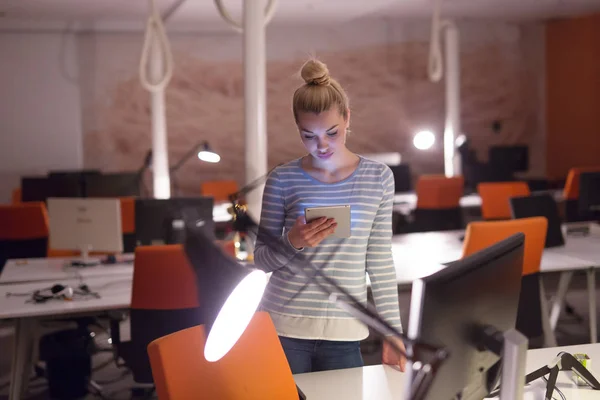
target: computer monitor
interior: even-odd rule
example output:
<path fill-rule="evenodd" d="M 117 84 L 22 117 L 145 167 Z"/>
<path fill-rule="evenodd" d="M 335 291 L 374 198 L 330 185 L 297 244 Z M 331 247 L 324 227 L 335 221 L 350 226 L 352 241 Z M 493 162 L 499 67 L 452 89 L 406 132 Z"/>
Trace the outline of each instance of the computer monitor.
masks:
<path fill-rule="evenodd" d="M 85 176 L 96 175 L 102 174 L 100 170 L 95 170 L 90 169 L 86 170 L 52 170 L 47 173 L 48 177 L 54 177 L 75 176 L 82 180 Z"/>
<path fill-rule="evenodd" d="M 412 190 L 412 183 L 410 167 L 408 164 L 401 164 L 399 165 L 389 166 L 392 171 L 394 177 L 395 189 L 395 193 L 408 192 Z"/>
<path fill-rule="evenodd" d="M 24 177 L 21 179 L 22 201 L 24 202 L 39 201 L 44 202 L 51 197 L 66 197 L 70 198 L 83 197 L 84 195 L 82 188 L 80 177 L 76 175 L 68 174 L 63 175 L 56 175 L 45 177 Z"/>
<path fill-rule="evenodd" d="M 120 173 L 100 174 L 86 176 L 85 181 L 85 193 L 87 197 L 126 197 L 130 196 L 135 197 L 140 197 L 140 176 L 135 172 L 124 172 Z"/>
<path fill-rule="evenodd" d="M 545 246 L 547 248 L 564 246 L 565 242 L 561 226 L 561 218 L 559 213 L 558 206 L 552 195 L 548 194 L 533 194 L 529 196 L 514 197 L 509 200 L 513 219 L 517 219 L 540 216 L 546 218 L 548 222 Z"/>
<path fill-rule="evenodd" d="M 586 172 L 580 174 L 579 193 L 579 198 L 578 205 L 580 214 L 588 220 L 600 220 L 600 172 Z"/>
<path fill-rule="evenodd" d="M 449 356 L 437 371 L 425 399 L 429 400 L 450 399 L 459 394 L 462 400 L 482 399 L 493 390 L 498 381 L 501 372 L 500 355 L 502 348 L 491 351 L 485 341 L 489 336 L 483 334 L 483 328 L 491 327 L 493 331 L 503 333 L 515 329 L 519 299 L 523 261 L 524 235 L 519 233 L 481 251 L 449 264 L 437 273 L 413 282 L 408 331 L 408 338 L 417 339 L 447 349 Z M 407 366 L 410 383 L 416 376 L 410 361 Z"/>
<path fill-rule="evenodd" d="M 528 146 L 522 145 L 511 145 L 509 146 L 493 146 L 489 148 L 489 163 L 492 167 L 497 168 L 499 167 L 509 172 L 525 172 L 529 170 L 529 150 Z"/>
<path fill-rule="evenodd" d="M 94 265 L 95 261 L 89 259 L 89 252 L 93 251 L 113 253 L 123 253 L 120 201 L 116 199 L 76 198 L 49 198 L 47 202 L 49 222 L 49 247 L 58 250 L 76 250 L 81 252 L 81 263 Z"/>
<path fill-rule="evenodd" d="M 189 198 L 154 199 L 137 199 L 135 205 L 135 220 L 136 242 L 141 245 L 183 243 L 184 238 L 178 235 L 183 234 L 184 214 L 193 215 L 197 218 L 196 225 L 204 227 L 204 231 L 210 238 L 215 236 L 214 230 L 213 211 L 214 201 L 212 197 L 191 197 Z"/>

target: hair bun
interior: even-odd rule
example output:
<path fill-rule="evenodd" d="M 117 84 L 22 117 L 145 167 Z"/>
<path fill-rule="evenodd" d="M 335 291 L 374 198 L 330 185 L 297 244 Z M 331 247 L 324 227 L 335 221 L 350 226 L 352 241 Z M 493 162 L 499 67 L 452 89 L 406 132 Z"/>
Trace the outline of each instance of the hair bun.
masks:
<path fill-rule="evenodd" d="M 330 77 L 329 72 L 325 64 L 317 60 L 309 60 L 303 65 L 301 72 L 301 76 L 308 85 L 329 85 L 330 81 Z"/>

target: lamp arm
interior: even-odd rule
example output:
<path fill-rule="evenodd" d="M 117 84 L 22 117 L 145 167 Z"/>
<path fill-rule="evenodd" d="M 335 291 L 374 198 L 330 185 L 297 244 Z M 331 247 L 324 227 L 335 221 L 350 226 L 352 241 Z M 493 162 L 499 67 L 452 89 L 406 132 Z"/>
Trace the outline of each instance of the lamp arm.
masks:
<path fill-rule="evenodd" d="M 229 195 L 229 200 L 232 204 L 234 208 L 238 207 L 237 202 L 240 198 L 261 186 L 268 178 L 270 174 L 273 170 L 279 166 L 284 164 L 280 163 L 265 174 L 263 176 L 259 177 L 247 184 L 243 187 L 237 192 Z"/>
<path fill-rule="evenodd" d="M 371 326 L 384 336 L 392 335 L 401 339 L 405 342 L 413 346 L 417 346 L 426 351 L 438 352 L 442 349 L 437 346 L 418 341 L 410 338 L 399 332 L 386 321 L 379 316 L 376 311 L 365 306 L 351 294 L 343 288 L 333 279 L 324 274 L 320 269 L 316 267 L 300 253 L 296 253 L 292 258 L 287 259 L 284 266 L 296 272 L 305 276 L 319 286 L 322 291 L 331 296 L 333 301 L 339 300 L 339 296 L 314 278 L 319 277 L 336 291 L 349 300 L 354 308 L 353 315 L 360 315 L 361 322 Z M 249 183 L 239 191 L 229 196 L 230 200 L 232 204 L 232 208 L 236 215 L 236 220 L 241 222 L 241 224 L 248 224 L 258 226 L 237 202 L 240 197 L 250 192 L 261 185 L 275 167 L 266 174 Z M 280 252 L 272 243 L 278 243 L 279 239 L 267 232 L 262 232 L 267 238 L 265 244 L 275 251 Z M 405 357 L 410 358 L 403 350 L 397 349 Z M 294 259 L 301 264 L 295 266 Z M 306 269 L 313 271 L 313 274 L 307 273 Z M 247 228 L 244 226 L 238 226 L 237 228 L 242 229 Z"/>
<path fill-rule="evenodd" d="M 394 328 L 373 310 L 364 305 L 332 279 L 297 252 L 293 257 L 289 258 L 284 266 L 294 272 L 306 276 L 309 282 L 315 283 L 323 293 L 329 294 L 331 300 L 337 304 L 340 308 L 356 318 L 364 324 L 370 327 L 383 336 L 393 336 L 400 339 L 408 345 L 411 354 L 400 348 L 392 340 L 390 343 L 394 349 L 408 360 L 421 362 L 422 366 L 416 379 L 412 382 L 410 400 L 422 400 L 428 392 L 429 384 L 434 378 L 437 371 L 441 365 L 448 357 L 448 352 L 443 348 L 415 339 L 408 337 Z M 265 244 L 274 250 L 279 251 L 272 243 L 278 243 L 278 239 L 269 233 L 263 232 L 266 237 Z M 424 361 L 415 356 L 415 353 L 419 354 L 423 352 L 430 352 L 434 353 L 432 360 Z M 252 221 L 250 215 L 238 215 L 236 219 L 240 221 Z M 233 209 L 238 213 L 243 213 L 242 208 L 234 204 Z M 302 264 L 296 264 L 295 259 Z"/>
<path fill-rule="evenodd" d="M 176 164 L 169 168 L 169 172 L 172 174 L 176 172 L 180 168 L 184 165 L 187 160 L 199 152 L 197 150 L 203 146 L 205 142 L 204 141 L 199 143 L 195 146 L 189 151 L 182 156 L 182 157 Z"/>
<path fill-rule="evenodd" d="M 396 351 L 410 361 L 419 361 L 423 363 L 420 373 L 412 383 L 410 400 L 418 400 L 424 397 L 428 390 L 428 385 L 432 380 L 440 366 L 448 357 L 448 352 L 443 348 L 415 339 L 408 337 L 394 328 L 378 314 L 375 310 L 364 305 L 337 283 L 337 281 L 326 275 L 316 267 L 300 253 L 296 253 L 293 257 L 287 259 L 284 267 L 289 269 L 308 278 L 308 282 L 314 282 L 322 292 L 328 294 L 331 300 L 337 304 L 342 309 L 376 331 L 383 336 L 393 336 L 402 340 L 409 346 L 410 354 L 398 347 L 394 342 L 390 342 Z M 230 196 L 235 214 L 235 219 L 238 223 L 237 229 L 243 230 L 247 227 L 239 226 L 242 224 L 258 226 L 237 202 L 240 197 L 256 188 L 267 178 L 268 173 L 245 186 L 238 192 Z M 266 237 L 265 244 L 275 251 L 280 252 L 274 244 L 279 242 L 278 238 L 267 232 L 262 232 Z M 433 361 L 425 362 L 416 358 L 415 353 L 420 354 L 423 352 L 434 352 Z"/>

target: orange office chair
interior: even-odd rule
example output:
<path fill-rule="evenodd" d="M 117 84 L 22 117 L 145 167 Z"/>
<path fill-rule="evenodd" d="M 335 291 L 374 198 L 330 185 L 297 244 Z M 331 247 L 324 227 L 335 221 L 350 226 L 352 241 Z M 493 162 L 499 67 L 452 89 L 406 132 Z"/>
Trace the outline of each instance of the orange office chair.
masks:
<path fill-rule="evenodd" d="M 530 195 L 530 189 L 526 182 L 488 182 L 478 184 L 477 190 L 481 198 L 482 204 L 481 208 L 483 220 L 501 220 L 512 219 L 511 211 L 509 199 L 512 197 L 521 197 Z"/>
<path fill-rule="evenodd" d="M 565 202 L 565 217 L 567 222 L 574 222 L 586 220 L 585 216 L 580 216 L 579 208 L 578 207 L 579 194 L 580 174 L 588 172 L 600 172 L 600 166 L 594 167 L 570 168 L 563 191 L 563 195 Z"/>
<path fill-rule="evenodd" d="M 237 343 L 222 359 L 216 362 L 207 362 L 204 357 L 204 349 L 206 334 L 204 326 L 198 326 L 183 330 L 155 340 L 147 347 L 157 392 L 159 400 L 174 400 L 188 398 L 200 399 L 239 400 L 261 400 L 265 399 L 292 400 L 298 399 L 298 394 L 292 374 L 274 326 L 268 313 L 257 312 Z"/>
<path fill-rule="evenodd" d="M 555 340 L 549 324 L 549 312 L 546 306 L 546 301 L 541 280 L 540 270 L 542 255 L 544 250 L 548 223 L 546 217 L 533 217 L 519 219 L 499 221 L 483 221 L 470 223 L 467 227 L 463 248 L 463 257 L 470 255 L 521 231 L 525 236 L 523 271 L 523 277 L 516 325 L 518 330 L 531 339 L 544 335 L 547 345 L 555 345 Z"/>
<path fill-rule="evenodd" d="M 229 195 L 236 193 L 239 190 L 237 182 L 232 180 L 221 180 L 219 181 L 206 181 L 201 184 L 201 194 L 204 196 L 210 196 L 214 198 L 215 203 L 225 201 L 229 201 Z"/>
<path fill-rule="evenodd" d="M 0 205 L 0 272 L 2 269 L 7 259 L 18 258 L 33 258 L 46 257 L 48 244 L 48 218 L 46 208 L 44 202 L 30 202 L 11 205 Z"/>
<path fill-rule="evenodd" d="M 460 176 L 448 178 L 443 175 L 424 175 L 419 178 L 416 185 L 417 203 L 416 209 L 414 213 L 415 225 L 414 231 L 436 231 L 458 229 L 463 228 L 462 213 L 459 202 L 464 192 L 464 178 Z"/>
<path fill-rule="evenodd" d="M 121 197 L 120 200 L 121 217 L 123 241 L 123 249 L 125 253 L 129 253 L 134 252 L 136 246 L 135 227 L 135 197 Z"/>
<path fill-rule="evenodd" d="M 146 349 L 148 344 L 155 339 L 189 327 L 201 324 L 196 276 L 187 258 L 181 245 L 163 245 L 159 246 L 138 246 L 135 250 L 135 255 L 130 315 L 131 341 L 120 343 L 117 321 L 113 321 L 111 329 L 117 357 L 121 356 L 132 371 L 135 383 L 152 383 L 152 373 Z"/>
<path fill-rule="evenodd" d="M 17 187 L 12 191 L 11 204 L 16 205 L 16 204 L 20 204 L 22 201 L 22 191 L 20 187 Z"/>

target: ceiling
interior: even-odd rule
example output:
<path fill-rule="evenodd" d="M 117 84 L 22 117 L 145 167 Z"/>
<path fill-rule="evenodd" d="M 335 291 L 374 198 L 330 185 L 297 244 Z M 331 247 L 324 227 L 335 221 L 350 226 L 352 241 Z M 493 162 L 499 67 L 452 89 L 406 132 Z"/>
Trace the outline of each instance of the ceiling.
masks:
<path fill-rule="evenodd" d="M 142 29 L 148 11 L 148 2 L 143 0 L 0 0 L 0 29 L 18 30 L 53 29 L 68 23 L 83 28 L 103 30 Z M 384 17 L 401 19 L 430 18 L 434 0 L 278 0 L 272 25 L 302 25 L 343 23 L 362 18 Z M 600 12 L 600 0 L 443 0 L 443 15 L 458 18 L 466 18 L 506 20 L 536 20 Z M 213 0 L 185 0 L 172 16 L 168 23 L 170 29 L 215 30 L 229 30 L 228 26 L 219 16 Z M 241 19 L 243 0 L 223 0 L 226 7 L 237 20 Z M 181 0 L 155 0 L 157 7 L 164 12 Z"/>

